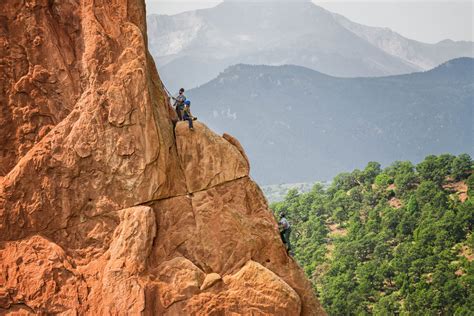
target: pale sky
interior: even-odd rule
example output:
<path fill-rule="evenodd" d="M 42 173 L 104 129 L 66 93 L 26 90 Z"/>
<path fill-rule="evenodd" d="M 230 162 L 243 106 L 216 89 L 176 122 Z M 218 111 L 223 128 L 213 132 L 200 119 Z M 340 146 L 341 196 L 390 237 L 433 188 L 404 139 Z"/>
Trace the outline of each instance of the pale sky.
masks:
<path fill-rule="evenodd" d="M 474 27 L 474 0 L 447 0 L 443 1 L 409 0 L 396 1 L 390 0 L 365 1 L 355 0 L 337 0 L 329 1 L 325 0 L 319 1 L 314 2 L 330 11 L 341 14 L 355 22 L 372 26 L 388 27 L 406 37 L 425 42 L 434 43 L 448 38 L 454 40 L 467 40 L 474 41 L 473 33 Z M 200 0 L 147 0 L 147 13 L 172 14 L 203 8 L 215 6 L 222 1 Z"/>

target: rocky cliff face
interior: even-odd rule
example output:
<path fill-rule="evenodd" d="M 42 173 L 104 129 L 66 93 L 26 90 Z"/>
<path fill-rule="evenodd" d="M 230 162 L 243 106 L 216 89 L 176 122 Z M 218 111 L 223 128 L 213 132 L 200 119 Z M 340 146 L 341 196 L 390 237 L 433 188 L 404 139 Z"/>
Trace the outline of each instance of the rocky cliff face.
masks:
<path fill-rule="evenodd" d="M 275 221 L 259 188 L 249 177 L 249 163 L 238 141 L 228 135 L 220 137 L 200 123 L 192 133 L 183 122 L 173 130 L 173 118 L 147 46 L 144 2 L 137 0 L 94 1 L 90 0 L 8 0 L 0 2 L 0 133 L 0 314 L 155 314 L 250 314 L 311 315 L 324 314 L 302 272 L 286 253 L 279 239 Z"/>

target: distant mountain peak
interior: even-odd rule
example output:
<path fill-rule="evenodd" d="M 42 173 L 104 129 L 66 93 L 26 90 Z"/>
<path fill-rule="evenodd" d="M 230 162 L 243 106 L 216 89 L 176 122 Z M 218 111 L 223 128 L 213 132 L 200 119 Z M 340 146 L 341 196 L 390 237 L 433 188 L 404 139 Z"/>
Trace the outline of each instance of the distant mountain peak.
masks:
<path fill-rule="evenodd" d="M 443 44 L 451 44 L 456 42 L 450 39 L 445 39 L 441 41 L 438 43 Z"/>
<path fill-rule="evenodd" d="M 439 67 L 445 66 L 465 64 L 473 64 L 474 62 L 474 58 L 470 57 L 460 57 L 448 61 L 440 65 Z"/>
<path fill-rule="evenodd" d="M 432 73 L 450 73 L 454 75 L 456 80 L 462 77 L 473 77 L 474 71 L 474 58 L 466 57 L 462 57 L 450 60 L 427 72 Z"/>
<path fill-rule="evenodd" d="M 305 67 L 338 77 L 365 77 L 393 75 L 416 72 L 430 69 L 450 59 L 462 56 L 474 56 L 474 43 L 464 42 L 444 42 L 436 44 L 427 44 L 408 39 L 387 28 L 371 27 L 355 23 L 340 15 L 332 13 L 306 0 L 272 1 L 241 1 L 227 0 L 212 8 L 197 10 L 171 16 L 150 16 L 148 21 L 149 45 L 164 81 L 173 89 L 181 86 L 194 87 L 213 79 L 228 66 L 239 63 L 277 65 L 293 64 Z M 187 74 L 183 79 L 182 72 Z"/>

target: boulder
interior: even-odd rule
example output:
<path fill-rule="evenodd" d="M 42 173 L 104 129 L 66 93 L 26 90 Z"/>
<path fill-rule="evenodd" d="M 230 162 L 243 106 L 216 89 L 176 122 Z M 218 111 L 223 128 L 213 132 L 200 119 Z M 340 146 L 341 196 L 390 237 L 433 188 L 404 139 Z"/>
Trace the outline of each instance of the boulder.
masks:
<path fill-rule="evenodd" d="M 198 294 L 202 283 L 206 275 L 188 259 L 181 257 L 177 257 L 169 261 L 165 262 L 158 267 L 157 272 L 158 286 L 161 303 L 166 308 L 177 302 L 185 300 L 190 298 L 196 294 Z"/>
<path fill-rule="evenodd" d="M 215 273 L 209 273 L 211 274 L 207 274 L 200 288 L 201 291 L 203 291 L 211 287 L 218 282 L 222 280 L 221 276 L 219 274 Z"/>
<path fill-rule="evenodd" d="M 301 312 L 301 300 L 297 293 L 287 284 L 275 274 L 261 265 L 252 261 L 248 261 L 237 273 L 224 277 L 223 281 L 226 286 L 225 290 L 215 293 L 206 293 L 194 296 L 185 307 L 190 314 L 210 315 L 215 314 L 233 314 L 282 315 L 299 315 Z"/>

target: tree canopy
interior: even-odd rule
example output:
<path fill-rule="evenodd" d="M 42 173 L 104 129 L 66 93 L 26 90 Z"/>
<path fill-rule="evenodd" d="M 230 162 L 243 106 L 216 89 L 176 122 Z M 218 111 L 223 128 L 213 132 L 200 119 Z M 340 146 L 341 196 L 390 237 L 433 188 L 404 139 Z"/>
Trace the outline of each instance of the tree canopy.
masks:
<path fill-rule="evenodd" d="M 337 175 L 329 186 L 315 185 L 310 192 L 301 194 L 296 190 L 289 191 L 284 201 L 272 204 L 271 208 L 276 214 L 284 210 L 292 225 L 292 242 L 297 260 L 312 281 L 315 290 L 329 315 L 394 315 L 471 315 L 474 310 L 474 236 L 472 232 L 474 221 L 474 204 L 472 198 L 474 190 L 473 160 L 466 154 L 455 156 L 446 154 L 438 156 L 429 156 L 417 165 L 407 162 L 395 162 L 384 170 L 377 162 L 370 162 L 365 169 Z"/>

